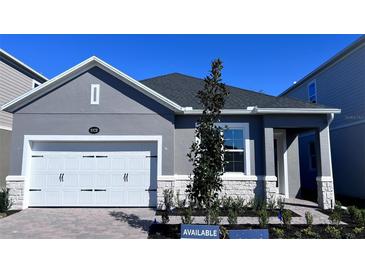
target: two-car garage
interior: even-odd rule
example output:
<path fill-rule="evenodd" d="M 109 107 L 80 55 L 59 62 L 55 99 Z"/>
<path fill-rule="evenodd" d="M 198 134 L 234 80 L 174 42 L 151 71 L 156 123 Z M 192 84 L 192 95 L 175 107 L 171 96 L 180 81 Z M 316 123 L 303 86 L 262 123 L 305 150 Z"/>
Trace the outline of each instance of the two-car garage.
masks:
<path fill-rule="evenodd" d="M 31 142 L 29 177 L 29 206 L 38 207 L 139 207 L 155 207 L 157 200 L 156 194 L 157 186 L 157 142 L 60 142 L 45 141 L 41 142 Z"/>

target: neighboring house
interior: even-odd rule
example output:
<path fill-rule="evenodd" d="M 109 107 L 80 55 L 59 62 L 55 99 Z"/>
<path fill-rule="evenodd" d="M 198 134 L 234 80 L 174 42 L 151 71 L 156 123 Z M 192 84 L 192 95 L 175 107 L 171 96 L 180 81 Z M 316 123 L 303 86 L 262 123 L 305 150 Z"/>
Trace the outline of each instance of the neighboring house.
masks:
<path fill-rule="evenodd" d="M 15 208 L 59 206 L 159 206 L 163 199 L 163 189 L 171 188 L 183 195 L 193 167 L 186 156 L 194 139 L 194 130 L 202 108 L 196 94 L 204 85 L 204 80 L 176 73 L 139 81 L 128 76 L 96 57 L 91 57 L 42 85 L 4 105 L 2 109 L 14 115 L 14 120 L 11 151 L 11 170 L 7 180 Z M 329 125 L 335 113 L 339 113 L 340 109 L 333 109 L 288 98 L 276 97 L 228 86 L 229 94 L 222 115 L 221 124 L 224 128 L 226 168 L 223 177 L 224 188 L 221 195 L 240 196 L 248 201 L 254 198 L 296 197 L 300 191 L 298 136 L 304 131 L 313 130 L 317 136 L 316 143 L 319 149 L 318 203 L 323 208 L 334 207 L 334 201 L 330 152 Z"/>
<path fill-rule="evenodd" d="M 281 96 L 299 99 L 315 103 L 329 105 L 341 109 L 341 114 L 336 116 L 330 127 L 331 137 L 331 146 L 333 166 L 335 191 L 336 195 L 346 199 L 347 197 L 365 199 L 365 36 L 363 36 L 306 76 L 281 94 Z M 316 188 L 315 177 L 318 171 L 315 162 L 316 153 L 314 149 L 313 140 L 313 135 L 307 134 L 301 138 L 300 144 L 302 158 L 301 173 L 302 181 L 310 189 Z"/>
<path fill-rule="evenodd" d="M 0 106 L 11 100 L 21 95 L 47 80 L 47 78 L 32 69 L 0 48 Z M 9 161 L 10 147 L 12 124 L 12 114 L 0 110 L 0 188 L 5 187 L 5 179 L 9 171 Z"/>

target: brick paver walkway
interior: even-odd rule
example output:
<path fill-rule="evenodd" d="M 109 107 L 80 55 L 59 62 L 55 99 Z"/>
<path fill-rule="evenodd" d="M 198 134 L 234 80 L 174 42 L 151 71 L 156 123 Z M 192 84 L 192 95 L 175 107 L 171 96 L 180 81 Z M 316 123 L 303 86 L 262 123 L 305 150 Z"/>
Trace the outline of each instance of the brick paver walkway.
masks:
<path fill-rule="evenodd" d="M 154 209 L 140 208 L 43 208 L 30 208 L 9 216 L 0 220 L 0 238 L 18 238 L 25 239 L 29 238 L 42 239 L 46 238 L 61 239 L 83 238 L 88 239 L 95 239 L 102 238 L 104 239 L 117 238 L 140 239 L 147 238 L 149 225 L 153 222 L 155 213 Z"/>

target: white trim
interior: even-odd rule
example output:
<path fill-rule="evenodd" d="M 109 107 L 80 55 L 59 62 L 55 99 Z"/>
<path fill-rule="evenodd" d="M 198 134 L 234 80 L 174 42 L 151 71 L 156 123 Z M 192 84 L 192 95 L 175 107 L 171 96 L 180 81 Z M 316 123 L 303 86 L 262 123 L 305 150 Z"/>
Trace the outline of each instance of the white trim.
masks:
<path fill-rule="evenodd" d="M 250 142 L 249 123 L 229 123 L 219 122 L 221 123 L 216 123 L 216 125 L 222 128 L 228 127 L 226 128 L 231 129 L 242 129 L 243 131 L 244 145 L 245 149 L 244 153 L 245 157 L 245 173 L 242 173 L 246 175 L 251 175 L 251 159 L 250 154 L 251 156 L 250 149 L 251 151 Z M 234 172 L 229 172 L 232 173 L 236 173 Z"/>
<path fill-rule="evenodd" d="M 100 94 L 100 84 L 91 84 L 90 95 L 90 104 L 97 105 L 99 104 Z"/>
<path fill-rule="evenodd" d="M 34 79 L 32 79 L 32 89 L 37 87 L 35 85 L 39 86 L 42 84 Z"/>
<path fill-rule="evenodd" d="M 264 181 L 277 181 L 277 177 L 275 176 L 263 176 L 260 178 Z"/>
<path fill-rule="evenodd" d="M 262 175 L 257 176 L 253 175 L 246 175 L 243 173 L 234 173 L 228 172 L 226 173 L 225 173 L 221 176 L 222 180 L 227 181 L 238 181 L 236 180 L 243 181 L 255 181 L 262 180 L 266 177 Z M 193 177 L 193 175 L 180 175 L 177 174 L 173 175 L 164 175 L 158 176 L 158 181 L 183 181 L 190 180 L 190 177 Z M 276 177 L 272 178 L 272 179 L 276 181 Z"/>
<path fill-rule="evenodd" d="M 310 81 L 306 86 L 308 101 L 311 103 L 318 103 L 318 99 L 317 86 L 316 79 L 314 79 Z M 315 90 L 315 102 L 312 102 L 310 98 L 309 90 L 309 86 L 311 85 L 314 84 Z"/>
<path fill-rule="evenodd" d="M 9 175 L 6 177 L 6 181 L 9 182 L 23 182 L 25 180 L 25 176 L 15 175 Z"/>
<path fill-rule="evenodd" d="M 341 113 L 340 109 L 320 108 L 258 108 L 257 113 L 266 114 L 278 114 L 282 113 L 285 114 L 316 114 Z"/>
<path fill-rule="evenodd" d="M 22 102 L 29 97 L 49 87 L 55 88 L 66 80 L 74 74 L 81 73 L 94 66 L 96 66 L 110 73 L 115 76 L 119 79 L 131 85 L 144 94 L 148 96 L 153 98 L 162 104 L 174 111 L 181 112 L 183 111 L 183 108 L 177 104 L 136 80 L 115 68 L 98 58 L 93 56 L 64 72 L 51 79 L 40 86 L 25 93 L 11 101 L 1 107 L 2 110 L 11 111 L 10 108 L 17 104 Z"/>
<path fill-rule="evenodd" d="M 12 131 L 12 128 L 11 127 L 1 126 L 0 124 L 0 129 L 11 131 Z"/>
<path fill-rule="evenodd" d="M 45 80 L 46 82 L 48 79 L 48 78 L 36 71 L 24 63 L 7 52 L 0 48 L 0 52 L 6 56 L 13 61 L 19 64 L 36 75 L 41 78 Z"/>
<path fill-rule="evenodd" d="M 245 115 L 266 114 L 320 114 L 337 113 L 335 114 L 341 113 L 341 109 L 323 108 L 257 108 L 250 109 L 226 109 L 222 110 L 221 115 Z M 194 109 L 192 110 L 187 110 L 183 111 L 183 114 L 188 115 L 199 115 L 204 111 L 200 109 Z"/>
<path fill-rule="evenodd" d="M 0 109 L 10 112 L 15 105 L 24 101 L 29 97 L 47 88 L 54 88 L 63 83 L 74 74 L 81 73 L 94 66 L 96 66 L 111 73 L 119 79 L 131 85 L 144 94 L 154 99 L 175 112 L 188 115 L 202 114 L 202 110 L 195 110 L 188 107 L 183 107 L 169 99 L 122 72 L 98 58 L 93 56 L 60 74 L 39 86 L 25 93 L 11 101 L 3 105 Z M 275 113 L 308 114 L 316 113 L 320 114 L 331 113 L 341 113 L 340 109 L 314 108 L 265 108 L 249 107 L 246 109 L 226 109 L 222 110 L 222 114 L 229 114 L 238 115 L 262 113 L 262 114 Z"/>
<path fill-rule="evenodd" d="M 331 181 L 331 182 L 333 181 L 333 177 L 331 176 L 317 176 L 316 179 L 317 182 L 324 182 L 328 181 L 326 182 Z"/>
<path fill-rule="evenodd" d="M 22 167 L 22 171 L 21 176 L 24 176 L 25 180 L 24 185 L 24 203 L 25 209 L 29 204 L 29 192 L 26 190 L 29 190 L 29 182 L 31 163 L 31 156 L 32 150 L 31 146 L 32 142 L 37 141 L 43 141 L 66 142 L 93 142 L 128 141 L 157 141 L 157 177 L 161 176 L 162 172 L 162 135 L 101 135 L 97 136 L 79 135 L 25 135 L 24 138 L 23 148 Z"/>

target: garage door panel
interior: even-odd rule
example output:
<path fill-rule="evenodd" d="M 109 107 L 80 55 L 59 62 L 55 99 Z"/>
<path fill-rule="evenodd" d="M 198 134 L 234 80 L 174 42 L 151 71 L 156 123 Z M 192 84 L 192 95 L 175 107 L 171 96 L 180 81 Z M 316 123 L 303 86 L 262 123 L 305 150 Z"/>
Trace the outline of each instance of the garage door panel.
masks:
<path fill-rule="evenodd" d="M 94 186 L 97 188 L 106 188 L 107 186 L 111 186 L 111 174 L 105 173 L 103 174 L 96 174 L 95 177 L 95 181 Z"/>
<path fill-rule="evenodd" d="M 87 170 L 94 171 L 96 168 L 96 164 L 94 156 L 84 155 L 82 159 L 81 161 L 80 159 L 80 170 Z"/>
<path fill-rule="evenodd" d="M 93 188 L 94 186 L 94 180 L 95 178 L 94 174 L 79 174 L 78 179 L 79 177 L 79 187 L 82 188 Z"/>
<path fill-rule="evenodd" d="M 106 189 L 96 189 L 94 190 L 95 204 L 98 205 L 108 205 L 108 201 L 109 199 L 108 194 L 109 194 Z"/>
<path fill-rule="evenodd" d="M 63 176 L 63 180 L 62 185 L 64 187 L 72 187 L 79 188 L 79 175 L 76 173 L 71 173 L 66 171 Z"/>
<path fill-rule="evenodd" d="M 45 187 L 47 188 L 62 187 L 60 179 L 60 174 L 50 174 L 46 175 L 46 183 Z"/>
<path fill-rule="evenodd" d="M 46 205 L 53 206 L 59 206 L 61 203 L 61 190 L 57 189 L 52 190 L 50 189 L 45 189 L 47 190 L 42 190 L 44 197 L 44 202 Z"/>
<path fill-rule="evenodd" d="M 79 203 L 80 205 L 89 206 L 94 204 L 94 200 L 93 189 L 88 189 L 84 188 L 86 189 L 81 189 L 79 195 Z"/>
<path fill-rule="evenodd" d="M 47 168 L 49 171 L 53 171 L 64 170 L 64 164 L 65 160 L 63 158 L 59 158 L 52 157 L 48 158 L 47 159 Z"/>
<path fill-rule="evenodd" d="M 37 174 L 33 174 L 31 177 L 32 187 L 30 188 L 38 189 L 42 189 L 47 186 L 46 185 L 47 175 L 44 173 L 41 173 Z"/>
<path fill-rule="evenodd" d="M 99 170 L 110 170 L 111 168 L 111 159 L 106 156 L 98 155 L 100 156 L 96 156 L 96 169 Z"/>
<path fill-rule="evenodd" d="M 32 205 L 36 206 L 40 206 L 44 204 L 43 195 L 43 193 L 44 192 L 36 190 L 38 191 L 30 191 L 30 200 L 32 201 Z"/>
<path fill-rule="evenodd" d="M 123 174 L 115 173 L 111 175 L 110 186 L 113 187 L 122 187 L 124 183 L 123 180 Z"/>
<path fill-rule="evenodd" d="M 47 159 L 43 158 L 43 156 L 33 155 L 32 158 L 32 169 L 33 171 L 37 171 L 46 170 L 47 168 Z"/>
<path fill-rule="evenodd" d="M 80 190 L 78 189 L 63 189 L 62 195 L 63 197 L 62 201 L 64 206 L 73 206 L 79 204 L 79 194 Z"/>
<path fill-rule="evenodd" d="M 66 171 L 71 170 L 79 170 L 80 168 L 80 159 L 75 157 L 68 157 L 66 160 L 65 165 L 65 169 Z"/>
<path fill-rule="evenodd" d="M 156 206 L 155 192 L 154 195 L 145 190 L 153 188 L 157 184 L 155 178 L 151 178 L 151 166 L 155 166 L 157 171 L 156 158 L 145 157 L 151 155 L 150 151 L 92 152 L 74 152 L 65 150 L 58 152 L 42 152 L 37 156 L 44 156 L 32 158 L 32 164 L 31 187 L 43 190 L 39 193 L 31 193 L 30 198 L 30 206 Z M 128 174 L 127 178 L 124 176 Z"/>

